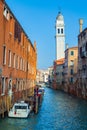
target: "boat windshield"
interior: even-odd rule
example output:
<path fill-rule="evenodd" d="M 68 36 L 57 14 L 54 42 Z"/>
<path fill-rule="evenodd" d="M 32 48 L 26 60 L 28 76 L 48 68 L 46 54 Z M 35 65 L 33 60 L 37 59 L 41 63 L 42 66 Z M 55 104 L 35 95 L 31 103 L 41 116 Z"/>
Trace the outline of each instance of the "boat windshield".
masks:
<path fill-rule="evenodd" d="M 27 109 L 27 106 L 15 106 L 15 109 Z"/>

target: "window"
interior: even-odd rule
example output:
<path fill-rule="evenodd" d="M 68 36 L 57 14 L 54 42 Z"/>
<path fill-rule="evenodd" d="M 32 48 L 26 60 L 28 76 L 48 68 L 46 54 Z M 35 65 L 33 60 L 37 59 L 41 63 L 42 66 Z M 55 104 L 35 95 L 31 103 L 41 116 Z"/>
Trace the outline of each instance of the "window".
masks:
<path fill-rule="evenodd" d="M 23 62 L 23 66 L 22 70 L 24 71 L 24 60 L 21 62 Z"/>
<path fill-rule="evenodd" d="M 86 36 L 86 32 L 83 32 L 83 37 L 85 40 Z"/>
<path fill-rule="evenodd" d="M 28 62 L 28 71 L 30 67 L 29 63 Z"/>
<path fill-rule="evenodd" d="M 9 20 L 9 15 L 10 17 L 9 12 L 6 6 L 4 6 L 4 10 L 3 14 L 6 19 Z"/>
<path fill-rule="evenodd" d="M 6 62 L 6 46 L 3 46 L 3 63 L 5 66 Z"/>
<path fill-rule="evenodd" d="M 73 83 L 73 77 L 71 77 L 70 80 L 71 83 Z"/>
<path fill-rule="evenodd" d="M 16 54 L 16 69 L 18 69 L 18 56 Z"/>
<path fill-rule="evenodd" d="M 19 56 L 17 56 L 17 69 L 19 69 Z"/>
<path fill-rule="evenodd" d="M 82 70 L 85 75 L 86 69 L 86 64 L 85 64 L 83 65 L 82 66 Z"/>
<path fill-rule="evenodd" d="M 15 53 L 13 53 L 13 68 L 15 68 Z"/>
<path fill-rule="evenodd" d="M 71 55 L 74 55 L 74 51 L 71 51 Z"/>
<path fill-rule="evenodd" d="M 85 49 L 87 53 L 87 41 L 86 44 Z"/>
<path fill-rule="evenodd" d="M 17 38 L 20 43 L 21 41 L 21 31 L 22 33 L 21 28 L 19 25 L 17 21 L 15 21 L 14 34 L 14 38 Z"/>
<path fill-rule="evenodd" d="M 71 68 L 70 73 L 72 76 L 74 72 L 73 73 L 73 69 L 72 70 Z"/>
<path fill-rule="evenodd" d="M 58 29 L 58 35 L 60 33 L 60 29 Z"/>
<path fill-rule="evenodd" d="M 13 25 L 14 27 L 13 22 L 12 15 L 10 13 L 10 32 L 9 30 L 10 37 L 12 35 L 13 31 Z"/>
<path fill-rule="evenodd" d="M 18 79 L 16 81 L 17 86 L 16 90 L 19 91 L 19 87 L 20 83 Z"/>
<path fill-rule="evenodd" d="M 1 93 L 4 94 L 5 92 L 5 79 L 6 78 L 2 77 L 2 84 Z"/>
<path fill-rule="evenodd" d="M 86 47 L 85 49 L 85 43 L 82 47 L 82 52 L 85 52 Z"/>
<path fill-rule="evenodd" d="M 15 105 L 15 109 L 27 109 L 27 106 L 22 106 L 18 105 L 20 106 Z"/>
<path fill-rule="evenodd" d="M 17 61 L 18 62 L 17 65 L 17 69 L 19 69 L 19 56 L 16 58 L 18 58 Z"/>
<path fill-rule="evenodd" d="M 73 66 L 74 65 L 74 61 L 72 59 L 70 62 L 70 66 Z"/>
<path fill-rule="evenodd" d="M 26 71 L 26 61 L 25 63 L 25 73 Z"/>
<path fill-rule="evenodd" d="M 22 71 L 23 69 L 23 58 L 22 60 Z"/>
<path fill-rule="evenodd" d="M 80 47 L 79 52 L 80 52 L 80 56 L 82 56 L 82 47 Z"/>
<path fill-rule="evenodd" d="M 9 63 L 8 64 L 10 68 L 11 66 L 11 51 L 9 49 Z"/>
<path fill-rule="evenodd" d="M 21 90 L 23 90 L 23 80 L 21 80 Z"/>
<path fill-rule="evenodd" d="M 24 33 L 23 35 L 23 47 L 24 45 Z"/>
<path fill-rule="evenodd" d="M 61 34 L 63 34 L 63 27 L 61 30 Z"/>
<path fill-rule="evenodd" d="M 9 92 L 12 91 L 12 81 L 13 80 L 9 79 L 8 84 L 8 90 Z"/>
<path fill-rule="evenodd" d="M 23 91 L 25 88 L 25 81 L 23 81 Z"/>
<path fill-rule="evenodd" d="M 20 58 L 20 70 L 22 70 L 22 58 Z"/>

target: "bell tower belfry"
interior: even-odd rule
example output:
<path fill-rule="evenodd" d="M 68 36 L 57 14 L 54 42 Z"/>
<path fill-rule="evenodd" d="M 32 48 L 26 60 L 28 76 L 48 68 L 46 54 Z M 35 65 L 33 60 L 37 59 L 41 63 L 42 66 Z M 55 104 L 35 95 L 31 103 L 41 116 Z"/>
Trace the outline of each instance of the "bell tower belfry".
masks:
<path fill-rule="evenodd" d="M 55 39 L 56 37 L 56 60 L 60 60 L 58 59 L 64 58 L 65 44 L 65 39 L 64 26 L 64 19 L 62 14 L 60 13 L 62 12 L 59 12 L 57 17 L 56 18 L 56 34 Z"/>

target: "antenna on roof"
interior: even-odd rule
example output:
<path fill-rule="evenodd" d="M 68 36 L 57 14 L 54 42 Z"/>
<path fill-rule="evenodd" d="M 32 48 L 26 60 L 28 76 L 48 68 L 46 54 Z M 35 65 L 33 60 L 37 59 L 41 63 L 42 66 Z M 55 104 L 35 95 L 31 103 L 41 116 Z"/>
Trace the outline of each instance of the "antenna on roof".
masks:
<path fill-rule="evenodd" d="M 61 13 L 61 7 L 60 6 L 58 7 L 59 13 Z"/>

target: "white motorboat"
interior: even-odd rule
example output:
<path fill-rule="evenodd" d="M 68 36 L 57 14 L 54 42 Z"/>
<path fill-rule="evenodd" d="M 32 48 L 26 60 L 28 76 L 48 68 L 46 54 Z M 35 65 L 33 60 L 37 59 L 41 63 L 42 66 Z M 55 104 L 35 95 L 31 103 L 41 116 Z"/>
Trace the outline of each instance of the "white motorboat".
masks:
<path fill-rule="evenodd" d="M 43 95 L 45 91 L 46 90 L 42 87 L 40 87 L 38 90 L 39 93 L 40 91 Z"/>
<path fill-rule="evenodd" d="M 22 102 L 16 103 L 14 104 L 13 108 L 9 111 L 8 116 L 8 117 L 19 118 L 27 118 L 31 111 L 31 106 L 28 105 L 30 104 L 23 102 L 25 101 L 20 101 Z"/>

